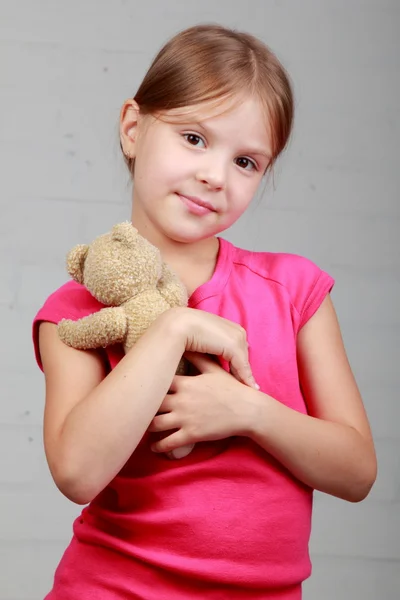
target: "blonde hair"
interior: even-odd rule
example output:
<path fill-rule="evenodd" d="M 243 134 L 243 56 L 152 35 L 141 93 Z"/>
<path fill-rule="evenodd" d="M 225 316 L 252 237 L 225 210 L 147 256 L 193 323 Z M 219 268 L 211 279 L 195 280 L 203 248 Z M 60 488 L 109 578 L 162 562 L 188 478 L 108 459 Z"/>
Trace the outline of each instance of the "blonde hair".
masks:
<path fill-rule="evenodd" d="M 216 103 L 228 98 L 253 95 L 258 98 L 265 110 L 266 121 L 269 125 L 272 148 L 272 157 L 269 165 L 270 169 L 287 144 L 292 130 L 294 113 L 294 103 L 292 89 L 288 74 L 275 55 L 265 44 L 250 34 L 228 29 L 218 25 L 198 25 L 185 30 L 174 36 L 157 54 L 134 97 L 143 115 L 161 115 L 167 111 L 194 106 L 204 103 Z M 124 157 L 128 167 L 133 175 L 134 160 Z"/>

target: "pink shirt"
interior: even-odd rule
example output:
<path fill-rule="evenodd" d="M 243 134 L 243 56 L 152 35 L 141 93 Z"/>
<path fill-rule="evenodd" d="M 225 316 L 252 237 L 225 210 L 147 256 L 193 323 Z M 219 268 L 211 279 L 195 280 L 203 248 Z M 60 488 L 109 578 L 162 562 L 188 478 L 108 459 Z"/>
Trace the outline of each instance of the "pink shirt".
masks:
<path fill-rule="evenodd" d="M 188 600 L 203 599 L 300 600 L 301 584 L 310 574 L 311 568 L 308 551 L 311 524 L 312 490 L 300 482 L 260 447 L 247 438 L 233 437 L 217 442 L 196 444 L 194 451 L 184 459 L 172 460 L 150 451 L 151 434 L 145 434 L 140 444 L 119 474 L 83 511 L 74 524 L 74 535 L 56 571 L 54 587 L 47 600 L 98 600 Z M 195 291 L 189 300 L 191 307 L 217 314 L 241 324 L 246 329 L 250 346 L 250 362 L 261 391 L 299 412 L 306 413 L 305 402 L 300 388 L 296 358 L 296 338 L 299 330 L 315 312 L 335 281 L 310 261 L 297 255 L 253 252 L 237 248 L 220 237 L 220 249 L 214 276 Z M 33 328 L 36 354 L 39 365 L 37 334 L 39 321 L 57 322 L 63 318 L 77 319 L 103 308 L 80 284 L 70 281 L 50 296 L 36 317 Z M 113 368 L 123 355 L 120 346 L 106 349 L 109 366 Z"/>

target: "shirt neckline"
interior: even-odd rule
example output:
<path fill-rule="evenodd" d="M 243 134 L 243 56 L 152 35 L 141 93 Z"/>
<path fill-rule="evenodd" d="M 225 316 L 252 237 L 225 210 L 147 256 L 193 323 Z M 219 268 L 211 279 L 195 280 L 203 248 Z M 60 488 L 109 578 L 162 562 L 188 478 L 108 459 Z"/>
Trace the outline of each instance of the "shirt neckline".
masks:
<path fill-rule="evenodd" d="M 229 278 L 232 267 L 232 256 L 234 248 L 232 244 L 223 238 L 217 237 L 219 244 L 219 248 L 215 268 L 213 274 L 209 280 L 194 290 L 189 299 L 188 304 L 191 308 L 195 308 L 199 303 L 205 299 L 218 294 L 223 290 Z"/>

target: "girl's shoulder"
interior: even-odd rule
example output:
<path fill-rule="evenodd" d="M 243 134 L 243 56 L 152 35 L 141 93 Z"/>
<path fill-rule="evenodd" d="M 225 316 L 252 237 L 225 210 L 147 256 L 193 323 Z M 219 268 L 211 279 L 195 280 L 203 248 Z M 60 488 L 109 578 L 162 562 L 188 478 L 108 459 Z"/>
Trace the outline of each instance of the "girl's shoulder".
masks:
<path fill-rule="evenodd" d="M 335 282 L 334 278 L 317 264 L 308 258 L 297 254 L 278 252 L 266 252 L 252 251 L 235 248 L 235 263 L 246 267 L 259 278 L 263 279 L 269 285 L 273 285 L 278 289 L 283 289 L 300 318 L 300 322 L 304 324 L 316 310 L 327 293 L 331 291 Z"/>
<path fill-rule="evenodd" d="M 56 290 L 47 298 L 35 317 L 35 320 L 45 320 L 57 323 L 64 318 L 77 319 L 86 316 L 103 308 L 103 305 L 94 298 L 88 291 L 86 287 L 74 281 L 69 281 Z"/>
<path fill-rule="evenodd" d="M 39 327 L 40 323 L 47 322 L 57 324 L 63 319 L 77 320 L 100 310 L 104 306 L 92 296 L 84 286 L 74 281 L 69 281 L 56 290 L 46 299 L 34 318 L 32 326 L 32 334 L 36 358 L 40 367 L 41 363 L 38 349 Z"/>

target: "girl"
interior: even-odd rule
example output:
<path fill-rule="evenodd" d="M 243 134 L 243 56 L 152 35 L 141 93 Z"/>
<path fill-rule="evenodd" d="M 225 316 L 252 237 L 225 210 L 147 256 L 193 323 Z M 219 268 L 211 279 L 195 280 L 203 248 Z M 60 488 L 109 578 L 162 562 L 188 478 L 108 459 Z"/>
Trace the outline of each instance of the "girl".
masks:
<path fill-rule="evenodd" d="M 302 583 L 311 574 L 308 550 L 313 488 L 355 503 L 366 497 L 376 477 L 376 461 L 371 433 L 360 395 L 349 365 L 329 293 L 334 280 L 307 259 L 294 255 L 241 250 L 217 235 L 243 215 L 262 180 L 286 145 L 292 128 L 293 100 L 288 76 L 274 54 L 253 36 L 215 26 L 196 26 L 176 35 L 158 54 L 134 98 L 124 102 L 120 117 L 120 144 L 134 181 L 132 224 L 163 253 L 163 257 L 181 277 L 190 294 L 189 308 L 172 309 L 163 314 L 125 357 L 119 347 L 107 348 L 104 353 L 74 350 L 59 341 L 55 324 L 63 318 L 80 318 L 102 308 L 81 285 L 70 281 L 49 297 L 33 322 L 37 359 L 46 377 L 44 440 L 47 459 L 54 481 L 64 495 L 78 504 L 88 504 L 74 524 L 74 535 L 58 567 L 48 600 L 145 600 L 240 599 L 299 600 Z M 173 375 L 183 352 L 195 366 L 197 376 L 180 377 Z M 169 461 L 165 453 L 189 443 L 197 444 L 185 459 Z"/>

